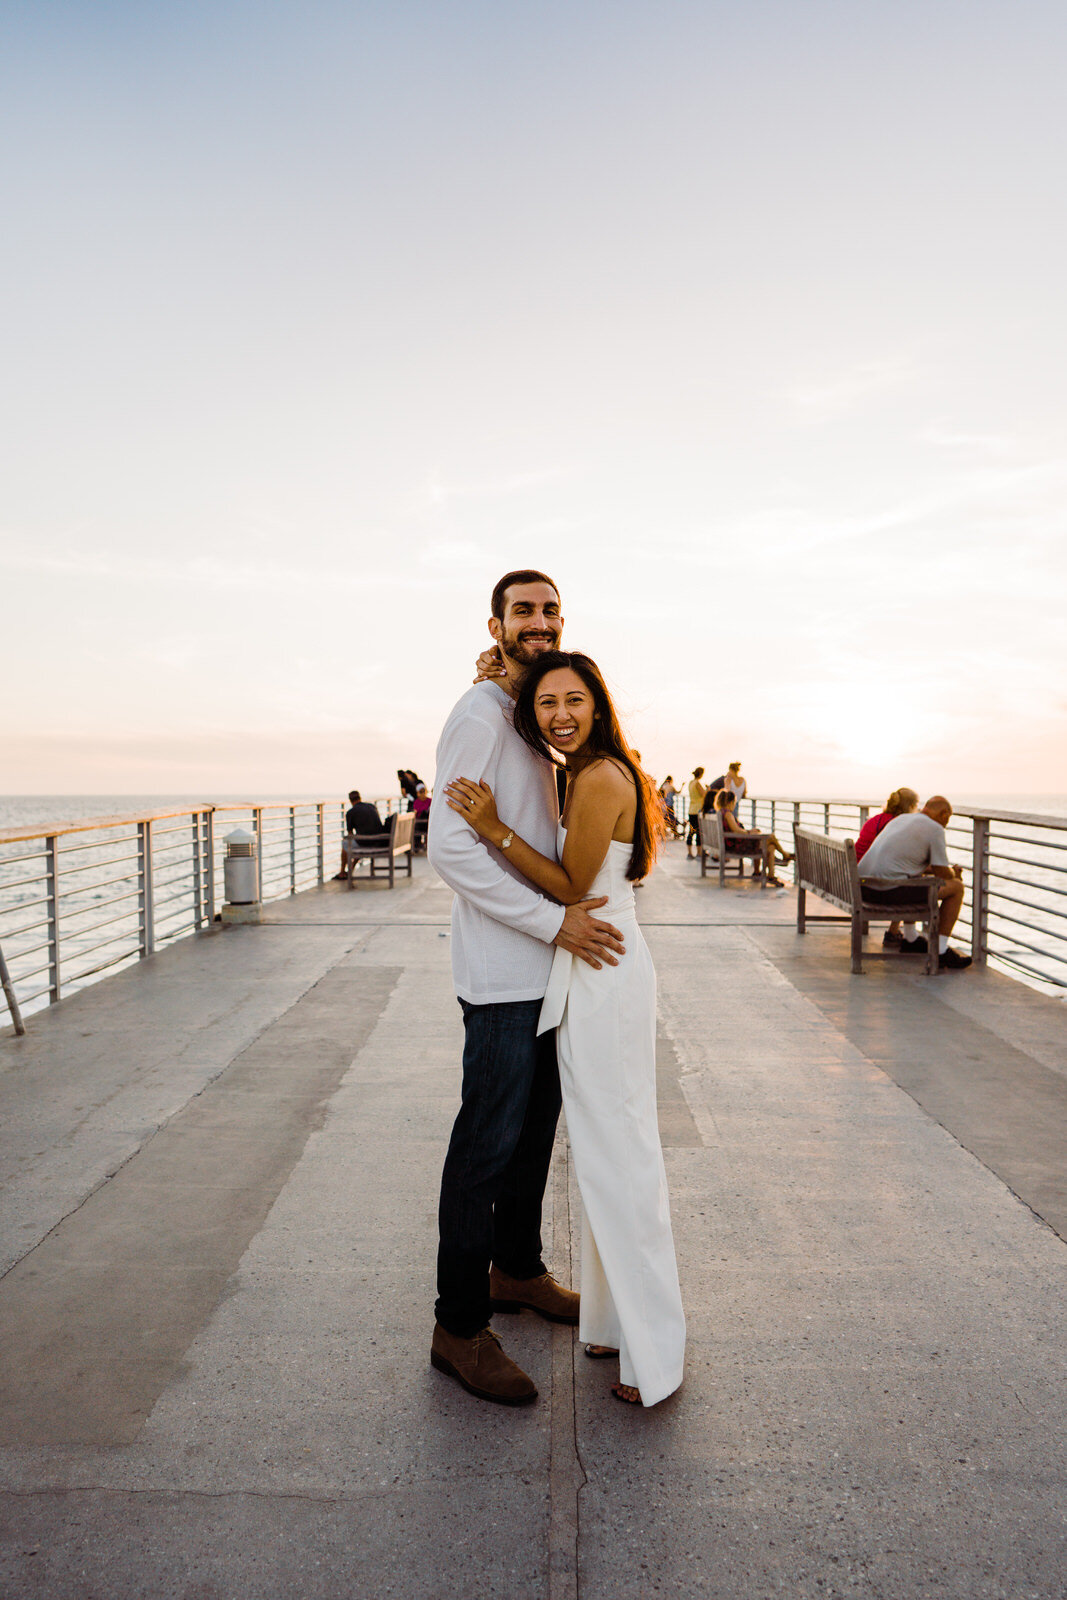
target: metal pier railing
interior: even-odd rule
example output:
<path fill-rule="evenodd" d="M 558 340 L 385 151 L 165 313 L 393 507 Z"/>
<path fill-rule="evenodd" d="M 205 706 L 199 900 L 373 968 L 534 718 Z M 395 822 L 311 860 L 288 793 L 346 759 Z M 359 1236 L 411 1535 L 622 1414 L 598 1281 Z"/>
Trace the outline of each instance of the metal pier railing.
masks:
<path fill-rule="evenodd" d="M 337 869 L 344 832 L 344 803 L 333 800 L 208 805 L 120 817 L 104 817 L 0 831 L 0 981 L 16 1031 L 22 1031 L 22 1016 L 56 1001 L 108 972 L 146 957 L 161 946 L 210 925 L 223 898 L 223 836 L 237 827 L 246 828 L 256 838 L 259 899 L 269 901 L 321 883 Z M 398 804 L 392 800 L 379 803 L 386 812 Z"/>
<path fill-rule="evenodd" d="M 240 826 L 256 837 L 259 898 L 276 899 L 321 883 L 337 869 L 344 828 L 344 803 L 333 800 L 302 801 L 209 805 L 123 817 L 97 818 L 0 832 L 0 984 L 14 1024 L 21 1031 L 21 1012 L 30 1013 L 172 941 L 210 925 L 223 898 L 222 836 Z M 969 936 L 976 963 L 990 962 L 1052 993 L 1067 993 L 1067 817 L 963 807 L 949 825 L 950 857 L 962 866 L 968 891 L 958 928 Z M 787 848 L 796 826 L 853 838 L 876 805 L 855 800 L 763 797 L 742 802 L 741 821 L 776 833 Z M 399 805 L 392 799 L 377 802 L 385 813 Z"/>
<path fill-rule="evenodd" d="M 955 813 L 947 829 L 950 860 L 962 868 L 968 894 L 956 929 L 968 935 L 976 964 L 991 962 L 1052 991 L 1067 992 L 1067 817 L 963 807 Z M 853 840 L 867 818 L 882 806 L 852 800 L 763 797 L 741 802 L 741 819 L 748 825 L 775 832 L 785 846 L 795 826 Z"/>

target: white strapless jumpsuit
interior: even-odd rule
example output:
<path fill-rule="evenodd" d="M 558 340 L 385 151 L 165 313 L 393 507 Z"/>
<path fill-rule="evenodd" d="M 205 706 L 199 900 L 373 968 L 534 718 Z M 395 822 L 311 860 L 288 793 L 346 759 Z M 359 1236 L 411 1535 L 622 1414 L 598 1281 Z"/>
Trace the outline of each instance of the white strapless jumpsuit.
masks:
<path fill-rule="evenodd" d="M 620 1382 L 639 1388 L 644 1406 L 654 1405 L 679 1387 L 683 1378 L 685 1331 L 657 1114 L 655 1065 L 656 981 L 652 960 L 636 920 L 633 885 L 625 877 L 633 846 L 613 840 L 589 895 L 609 898 L 593 915 L 619 927 L 627 949 L 618 966 L 596 970 L 557 947 L 537 1031 L 555 1028 L 564 1110 L 583 1210 L 579 1337 L 585 1342 L 620 1348 Z M 561 857 L 566 830 L 559 825 L 559 849 Z"/>

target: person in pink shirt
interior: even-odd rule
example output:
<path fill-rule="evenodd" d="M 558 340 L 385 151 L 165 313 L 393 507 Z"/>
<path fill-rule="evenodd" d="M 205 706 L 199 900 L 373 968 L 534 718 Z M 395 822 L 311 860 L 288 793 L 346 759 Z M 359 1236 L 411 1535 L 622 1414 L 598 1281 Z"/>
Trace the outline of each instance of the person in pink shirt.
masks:
<path fill-rule="evenodd" d="M 885 811 L 870 817 L 865 822 L 855 843 L 856 861 L 861 861 L 876 837 L 889 822 L 898 816 L 914 812 L 918 805 L 918 794 L 910 788 L 902 787 L 893 791 L 887 799 Z M 902 944 L 904 936 L 901 923 L 895 920 L 890 925 L 883 937 L 883 947 L 898 947 Z"/>

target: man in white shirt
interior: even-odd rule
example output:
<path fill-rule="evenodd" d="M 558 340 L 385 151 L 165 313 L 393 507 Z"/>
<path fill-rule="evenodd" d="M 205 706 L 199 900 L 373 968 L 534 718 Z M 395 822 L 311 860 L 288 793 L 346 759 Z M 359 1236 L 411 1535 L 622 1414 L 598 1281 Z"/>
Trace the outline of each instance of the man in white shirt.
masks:
<path fill-rule="evenodd" d="M 439 1213 L 438 1296 L 430 1362 L 478 1397 L 514 1406 L 533 1402 L 538 1392 L 527 1374 L 505 1354 L 488 1324 L 492 1312 L 532 1309 L 551 1322 L 577 1323 L 579 1296 L 556 1283 L 541 1260 L 541 1208 L 561 1102 L 554 1031 L 537 1036 L 537 1023 L 556 944 L 598 967 L 624 949 L 618 930 L 589 916 L 605 899 L 565 908 L 547 899 L 514 869 L 505 850 L 490 846 L 443 803 L 431 809 L 427 851 L 433 868 L 455 891 L 452 913 L 452 965 L 465 1028 L 462 1097 L 443 1171 Z M 557 587 L 541 572 L 525 570 L 505 574 L 493 592 L 489 629 L 502 657 L 505 677 L 477 683 L 459 700 L 447 720 L 437 750 L 435 789 L 439 794 L 453 778 L 485 779 L 516 832 L 538 851 L 555 859 L 558 810 L 554 766 L 533 752 L 513 729 L 513 704 L 526 669 L 543 651 L 558 648 L 563 626 Z"/>
<path fill-rule="evenodd" d="M 939 877 L 939 969 L 960 970 L 971 965 L 972 959 L 949 947 L 948 937 L 957 920 L 964 896 L 961 867 L 949 865 L 945 835 L 945 829 L 952 815 L 952 806 L 943 796 L 933 796 L 920 811 L 896 816 L 884 827 L 862 857 L 860 875 L 862 880 L 907 878 L 930 874 Z M 881 889 L 865 886 L 865 895 L 887 905 L 903 903 L 909 891 L 892 887 Z M 904 926 L 905 937 L 901 947 L 903 953 L 926 953 L 927 946 L 912 924 Z"/>

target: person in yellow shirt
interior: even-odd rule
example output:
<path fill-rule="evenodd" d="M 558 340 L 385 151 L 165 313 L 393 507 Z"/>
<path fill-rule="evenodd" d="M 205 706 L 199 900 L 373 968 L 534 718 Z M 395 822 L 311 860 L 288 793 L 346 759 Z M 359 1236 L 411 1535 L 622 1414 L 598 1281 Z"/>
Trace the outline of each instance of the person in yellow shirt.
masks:
<path fill-rule="evenodd" d="M 694 848 L 694 842 L 699 846 L 699 818 L 707 788 L 701 782 L 705 768 L 699 765 L 693 772 L 688 788 L 689 804 L 689 824 L 686 837 L 688 857 L 694 857 L 697 852 Z"/>

